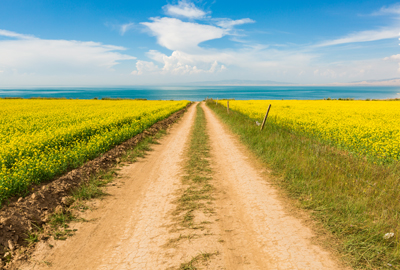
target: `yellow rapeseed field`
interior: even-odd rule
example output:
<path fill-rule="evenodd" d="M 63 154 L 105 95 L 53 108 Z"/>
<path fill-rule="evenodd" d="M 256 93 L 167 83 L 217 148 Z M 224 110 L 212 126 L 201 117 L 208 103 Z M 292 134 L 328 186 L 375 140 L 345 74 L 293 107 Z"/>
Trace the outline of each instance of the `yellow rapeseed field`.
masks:
<path fill-rule="evenodd" d="M 32 183 L 37 183 L 50 179 L 95 157 L 139 133 L 156 122 L 185 107 L 190 101 L 144 101 L 122 100 L 14 100 L 0 99 L 0 202 L 11 195 L 24 193 Z"/>
<path fill-rule="evenodd" d="M 392 101 L 352 101 L 330 100 L 260 100 L 238 101 L 232 100 L 228 102 L 231 109 L 242 113 L 257 121 L 261 122 L 265 114 L 269 104 L 273 104 L 268 119 L 268 121 L 290 129 L 303 135 L 315 137 L 322 141 L 359 155 L 367 156 L 379 161 L 384 162 L 396 160 L 400 160 L 400 102 Z M 228 101 L 220 99 L 219 103 L 226 106 Z"/>

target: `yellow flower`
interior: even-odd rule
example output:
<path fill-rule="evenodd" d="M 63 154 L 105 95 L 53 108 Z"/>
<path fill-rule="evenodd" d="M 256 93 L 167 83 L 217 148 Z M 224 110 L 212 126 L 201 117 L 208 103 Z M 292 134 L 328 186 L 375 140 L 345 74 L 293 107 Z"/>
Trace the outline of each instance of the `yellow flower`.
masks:
<path fill-rule="evenodd" d="M 70 168 L 99 154 L 99 150 L 104 151 L 108 150 L 118 142 L 122 142 L 136 135 L 139 131 L 138 124 L 142 127 L 147 127 L 188 105 L 188 101 L 144 101 L 122 100 L 115 101 L 107 100 L 102 101 L 86 100 L 14 100 L 0 99 L 0 201 L 14 192 L 19 192 L 23 189 L 27 189 L 31 184 L 50 179 L 64 172 L 66 168 Z"/>
<path fill-rule="evenodd" d="M 400 104 L 395 101 L 350 101 L 328 100 L 260 100 L 238 101 L 233 100 L 229 102 L 230 109 L 238 111 L 257 121 L 261 121 L 265 114 L 269 104 L 273 104 L 268 117 L 268 121 L 280 126 L 288 128 L 300 134 L 316 138 L 324 142 L 361 155 L 378 158 L 382 161 L 400 160 L 400 125 L 398 125 L 398 119 L 400 119 Z M 220 99 L 219 103 L 226 106 L 226 101 Z"/>

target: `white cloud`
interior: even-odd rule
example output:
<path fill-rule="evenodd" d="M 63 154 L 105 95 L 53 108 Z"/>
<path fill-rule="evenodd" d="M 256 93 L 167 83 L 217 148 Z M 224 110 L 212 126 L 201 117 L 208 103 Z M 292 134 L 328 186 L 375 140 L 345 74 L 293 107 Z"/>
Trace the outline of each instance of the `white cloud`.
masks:
<path fill-rule="evenodd" d="M 400 72 L 400 54 L 396 54 L 398 55 L 393 55 L 389 57 L 385 57 L 384 59 L 385 61 L 392 60 L 392 62 L 397 62 L 399 67 L 398 70 L 399 74 Z"/>
<path fill-rule="evenodd" d="M 207 22 L 213 24 L 189 22 L 185 22 L 180 19 L 167 17 L 161 18 L 150 18 L 151 22 L 144 22 L 140 24 L 147 26 L 151 34 L 157 37 L 158 44 L 172 51 L 170 56 L 151 49 L 146 55 L 151 59 L 160 63 L 162 67 L 159 72 L 163 74 L 188 74 L 211 73 L 219 72 L 227 69 L 226 64 L 236 62 L 233 60 L 235 53 L 222 51 L 217 49 L 205 49 L 200 46 L 201 43 L 210 40 L 221 38 L 226 35 L 232 35 L 232 29 L 237 25 L 241 25 L 247 23 L 253 23 L 254 21 L 248 18 L 237 20 L 226 18 L 215 19 L 207 18 Z M 194 19 L 195 18 L 202 18 L 207 14 L 199 9 L 192 3 L 185 1 L 181 1 L 176 5 L 169 5 L 163 6 L 166 14 Z M 146 71 L 141 67 L 136 70 L 134 74 Z"/>
<path fill-rule="evenodd" d="M 186 53 L 179 51 L 174 51 L 170 57 L 158 51 L 152 50 L 147 53 L 149 58 L 162 64 L 164 66 L 160 69 L 160 73 L 165 74 L 172 74 L 177 75 L 188 74 L 209 73 L 213 73 L 221 71 L 226 69 L 225 66 L 218 63 L 213 56 L 209 57 L 206 55 L 194 55 Z"/>
<path fill-rule="evenodd" d="M 320 47 L 331 46 L 335 45 L 352 43 L 361 42 L 374 41 L 393 38 L 398 38 L 399 36 L 400 27 L 395 27 L 397 28 L 385 28 L 378 30 L 370 30 L 357 32 L 353 33 L 341 38 L 333 40 L 323 42 L 316 45 L 316 47 Z"/>
<path fill-rule="evenodd" d="M 151 30 L 152 34 L 156 36 L 159 44 L 167 49 L 174 50 L 189 51 L 198 49 L 198 44 L 205 41 L 220 38 L 227 34 L 226 30 L 214 26 L 182 21 L 180 19 L 163 17 L 165 18 L 152 18 L 152 22 L 146 22 L 140 23 L 146 26 Z"/>
<path fill-rule="evenodd" d="M 389 57 L 384 58 L 384 60 L 400 60 L 400 54 L 396 54 L 398 55 L 393 55 Z"/>
<path fill-rule="evenodd" d="M 102 71 L 106 72 L 123 60 L 135 59 L 136 58 L 119 52 L 126 49 L 120 46 L 106 45 L 96 42 L 86 42 L 71 40 L 49 40 L 37 38 L 4 30 L 2 30 L 0 34 L 7 37 L 18 38 L 14 40 L 0 40 L 0 68 L 6 72 L 11 71 L 15 73 L 43 74 L 47 75 L 56 74 L 81 74 L 82 72 L 86 74 L 95 73 Z"/>
<path fill-rule="evenodd" d="M 180 51 L 174 51 L 169 55 L 153 50 L 148 52 L 147 56 L 156 63 L 155 66 L 159 67 L 158 71 L 153 69 L 151 74 L 156 75 L 170 74 L 175 76 L 165 77 L 162 78 L 172 78 L 179 76 L 193 80 L 197 78 L 209 78 L 207 77 L 197 77 L 220 73 L 219 78 L 224 78 L 262 79 L 287 82 L 310 83 L 326 83 L 371 80 L 398 76 L 398 64 L 400 56 L 391 56 L 389 62 L 382 59 L 377 59 L 354 61 L 344 61 L 331 63 L 320 60 L 319 56 L 311 53 L 303 53 L 296 50 L 281 50 L 266 48 L 262 46 L 255 46 L 251 48 L 245 48 L 233 50 L 202 49 L 194 53 L 188 53 Z M 143 68 L 142 74 L 147 74 Z"/>
<path fill-rule="evenodd" d="M 388 39 L 395 38 L 399 37 L 400 26 L 398 23 L 400 12 L 400 3 L 398 3 L 387 7 L 385 6 L 378 11 L 371 14 L 377 16 L 384 16 L 388 17 L 389 13 L 395 15 L 391 24 L 386 27 L 383 27 L 379 29 L 361 31 L 352 33 L 340 38 L 332 40 L 325 41 L 318 44 L 313 47 L 321 47 L 352 43 L 363 42 L 367 42 Z"/>
<path fill-rule="evenodd" d="M 142 23 L 164 48 L 171 50 L 169 53 L 152 50 L 147 52 L 148 61 L 136 60 L 136 69 L 132 71 L 133 61 L 131 66 L 121 65 L 121 73 L 112 69 L 122 61 L 136 58 L 123 53 L 124 47 L 103 44 L 96 42 L 88 42 L 69 40 L 47 40 L 0 29 L 0 52 L 0 67 L 1 85 L 22 83 L 27 85 L 38 84 L 84 84 L 111 84 L 158 83 L 178 81 L 188 81 L 237 78 L 258 80 L 262 79 L 288 82 L 313 83 L 345 82 L 351 80 L 379 79 L 398 76 L 399 72 L 400 55 L 393 55 L 382 59 L 371 59 L 359 61 L 344 60 L 340 62 L 329 61 L 329 57 L 333 54 L 332 49 L 324 47 L 347 43 L 371 41 L 398 37 L 400 28 L 394 24 L 385 28 L 351 33 L 340 38 L 326 41 L 310 47 L 288 45 L 279 48 L 262 44 L 255 44 L 250 42 L 226 49 L 205 47 L 200 44 L 206 41 L 234 35 L 235 28 L 246 23 L 255 23 L 249 17 L 238 20 L 227 18 L 212 18 L 189 1 L 181 1 L 176 5 L 168 5 L 164 7 L 166 14 L 175 17 L 152 18 L 147 22 Z M 122 25 L 111 26 L 122 35 L 135 26 L 132 22 Z M 380 9 L 381 14 L 399 14 L 393 6 Z M 202 19 L 194 23 L 193 19 Z"/>
<path fill-rule="evenodd" d="M 153 62 L 145 61 L 138 60 L 136 64 L 136 69 L 138 69 L 134 71 L 130 74 L 137 75 L 142 75 L 145 73 L 152 73 L 156 72 L 160 70 L 158 66 L 156 66 Z"/>
<path fill-rule="evenodd" d="M 178 5 L 171 5 L 169 4 L 163 7 L 165 13 L 173 17 L 184 17 L 192 19 L 198 19 L 203 17 L 207 14 L 204 11 L 196 7 L 193 3 L 183 0 L 182 0 L 178 2 Z"/>
<path fill-rule="evenodd" d="M 262 72 L 263 69 L 268 68 L 277 67 L 279 61 L 285 62 L 285 67 L 297 65 L 296 61 L 299 59 L 303 64 L 309 62 L 310 55 L 305 56 L 301 53 L 280 52 L 276 50 L 267 50 L 267 46 L 258 45 L 246 46 L 242 49 L 231 50 L 209 49 L 201 47 L 201 43 L 209 40 L 218 39 L 228 35 L 233 35 L 232 31 L 235 26 L 242 25 L 248 23 L 254 23 L 253 19 L 247 18 L 236 20 L 225 18 L 220 18 L 216 19 L 208 18 L 207 22 L 200 23 L 190 22 L 185 22 L 176 18 L 162 17 L 164 18 L 151 18 L 149 22 L 144 22 L 140 24 L 147 26 L 151 34 L 157 37 L 158 44 L 172 51 L 170 55 L 154 50 L 150 50 L 146 55 L 151 59 L 157 62 L 160 67 L 159 71 L 151 70 L 160 74 L 207 74 L 230 70 L 230 67 L 238 67 L 250 70 L 256 70 Z M 138 61 L 139 66 L 132 74 L 145 74 L 148 64 L 144 65 Z M 179 2 L 179 6 L 187 6 L 189 2 Z M 190 7 L 195 7 L 191 3 Z"/>
<path fill-rule="evenodd" d="M 220 38 L 226 35 L 230 35 L 233 27 L 247 23 L 253 23 L 254 21 L 248 18 L 238 20 L 226 19 L 216 19 L 211 21 L 216 21 L 216 26 L 191 22 L 183 22 L 181 19 L 164 17 L 165 18 L 151 18 L 152 22 L 141 23 L 148 27 L 153 35 L 157 37 L 158 44 L 172 51 L 170 56 L 155 50 L 150 50 L 146 55 L 151 59 L 161 64 L 159 74 L 197 74 L 216 73 L 227 69 L 231 66 L 239 67 L 251 70 L 261 70 L 264 68 L 276 67 L 279 61 L 288 62 L 287 66 L 293 65 L 299 59 L 303 64 L 309 62 L 309 56 L 299 53 L 280 52 L 276 50 L 266 50 L 267 46 L 258 45 L 248 46 L 240 50 L 232 50 L 206 49 L 199 46 L 201 42 Z M 141 66 L 132 73 L 137 74 L 144 74 L 148 68 Z M 289 56 L 291 60 L 286 60 Z M 142 63 L 138 61 L 138 64 L 142 65 Z"/>
<path fill-rule="evenodd" d="M 335 79 L 331 82 L 341 79 L 343 81 L 356 81 L 369 80 L 384 79 L 398 76 L 397 63 L 394 61 L 389 62 L 382 59 L 366 59 L 368 60 L 348 61 L 344 61 L 336 63 L 328 64 L 320 64 L 321 68 L 320 79 L 328 78 Z"/>
<path fill-rule="evenodd" d="M 133 28 L 135 24 L 133 23 L 129 23 L 121 25 L 120 26 L 120 34 L 123 35 L 129 30 Z"/>
<path fill-rule="evenodd" d="M 238 68 L 242 70 L 243 74 L 249 74 L 254 73 L 264 74 L 273 71 L 282 70 L 282 72 L 289 69 L 294 70 L 308 65 L 314 56 L 310 54 L 305 54 L 296 52 L 282 51 L 267 49 L 261 46 L 255 46 L 251 48 L 246 48 L 239 50 L 230 50 L 200 49 L 194 52 L 173 51 L 170 56 L 155 50 L 151 50 L 146 54 L 152 60 L 158 62 L 160 67 L 159 74 L 169 74 L 180 75 L 184 74 L 215 73 L 225 70 L 237 69 Z"/>
<path fill-rule="evenodd" d="M 230 19 L 218 19 L 216 24 L 221 27 L 227 29 L 232 29 L 234 26 L 239 25 L 250 23 L 255 23 L 255 21 L 251 19 L 247 18 L 243 18 L 245 19 L 234 20 Z"/>
<path fill-rule="evenodd" d="M 201 42 L 221 38 L 228 35 L 235 35 L 235 27 L 247 23 L 255 23 L 250 17 L 237 20 L 226 18 L 219 18 L 203 17 L 203 22 L 185 22 L 179 19 L 166 17 L 164 18 L 152 18 L 150 22 L 141 23 L 149 28 L 151 34 L 157 37 L 157 43 L 173 52 L 165 54 L 155 50 L 150 50 L 147 55 L 158 69 L 153 68 L 153 63 L 138 68 L 136 72 L 146 74 L 146 69 L 151 70 L 152 74 L 168 74 L 197 76 L 217 73 L 227 69 L 227 72 L 222 73 L 242 78 L 255 79 L 265 78 L 279 81 L 308 83 L 306 82 L 325 83 L 339 81 L 374 79 L 390 76 L 397 76 L 397 61 L 385 61 L 381 59 L 374 59 L 362 61 L 356 61 L 346 60 L 342 62 L 330 62 L 326 60 L 330 52 L 322 47 L 358 42 L 364 42 L 398 37 L 400 28 L 394 24 L 385 28 L 356 32 L 337 39 L 326 41 L 309 47 L 293 47 L 287 46 L 278 49 L 267 45 L 246 43 L 242 48 L 223 49 L 202 47 Z M 318 51 L 314 50 L 319 47 Z"/>
<path fill-rule="evenodd" d="M 378 12 L 375 12 L 371 15 L 380 15 L 395 14 L 399 14 L 400 16 L 400 3 L 396 3 L 396 4 L 386 7 L 387 6 L 382 7 Z"/>
<path fill-rule="evenodd" d="M 2 29 L 0 29 L 0 36 L 2 36 L 14 38 L 23 39 L 37 39 L 34 36 L 30 35 L 21 34 L 14 32 Z"/>

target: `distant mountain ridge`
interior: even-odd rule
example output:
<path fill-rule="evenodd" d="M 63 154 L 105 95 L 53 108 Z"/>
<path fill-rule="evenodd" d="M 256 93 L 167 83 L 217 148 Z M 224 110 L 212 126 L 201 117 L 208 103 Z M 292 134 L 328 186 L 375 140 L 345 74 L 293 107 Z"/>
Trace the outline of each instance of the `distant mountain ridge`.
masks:
<path fill-rule="evenodd" d="M 308 84 L 296 83 L 280 82 L 269 80 L 242 80 L 238 79 L 232 80 L 207 81 L 203 81 L 183 83 L 172 83 L 169 85 L 184 86 L 286 86 L 284 85 L 291 86 L 400 86 L 400 78 L 390 78 L 392 79 L 372 80 L 368 80 L 348 82 L 340 82 L 321 84 Z"/>
<path fill-rule="evenodd" d="M 186 85 L 216 86 L 223 86 L 221 85 L 227 86 L 232 85 L 230 86 L 241 85 L 245 85 L 249 86 L 254 85 L 293 85 L 293 83 L 279 82 L 268 80 L 220 80 L 218 81 L 206 81 L 198 82 L 186 83 Z"/>
<path fill-rule="evenodd" d="M 334 83 L 328 85 L 340 86 L 342 85 L 345 86 L 400 86 L 400 78 L 391 78 L 393 79 L 374 80 L 369 80 L 359 81 L 347 83 Z"/>
<path fill-rule="evenodd" d="M 371 83 L 382 82 L 395 81 L 400 80 L 400 78 L 390 78 L 390 79 L 374 80 L 369 80 L 359 81 L 349 82 L 352 83 Z"/>

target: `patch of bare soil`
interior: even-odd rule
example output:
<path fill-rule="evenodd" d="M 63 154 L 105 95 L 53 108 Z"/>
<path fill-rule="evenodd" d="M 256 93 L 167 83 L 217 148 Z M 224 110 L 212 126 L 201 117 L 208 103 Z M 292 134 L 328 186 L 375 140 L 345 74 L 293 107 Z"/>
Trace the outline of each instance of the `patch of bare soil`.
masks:
<path fill-rule="evenodd" d="M 49 183 L 33 187 L 34 193 L 27 197 L 23 198 L 14 198 L 10 199 L 10 203 L 0 209 L 0 270 L 4 265 L 6 259 L 12 258 L 18 261 L 18 257 L 23 255 L 15 251 L 29 244 L 26 240 L 28 232 L 38 227 L 42 227 L 45 223 L 49 221 L 49 215 L 57 209 L 59 211 L 64 207 L 69 206 L 70 200 L 67 198 L 70 192 L 91 176 L 102 170 L 110 167 L 117 162 L 119 157 L 147 136 L 155 135 L 159 130 L 168 128 L 172 124 L 188 109 L 186 108 L 173 114 L 169 117 L 156 123 L 142 133 L 137 135 L 132 138 L 95 159 L 86 163 L 81 167 L 70 172 Z"/>

